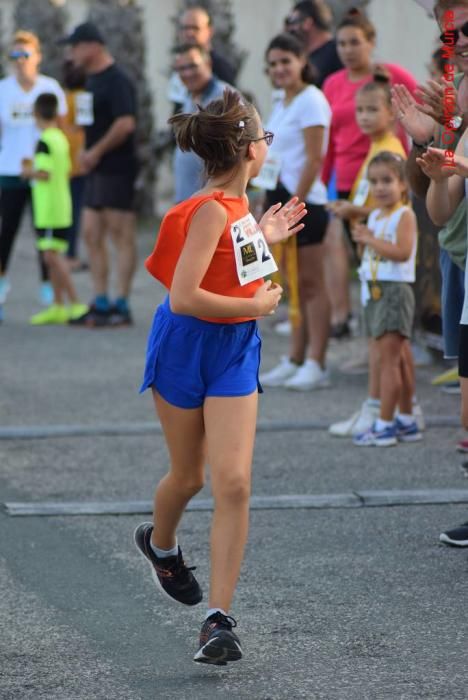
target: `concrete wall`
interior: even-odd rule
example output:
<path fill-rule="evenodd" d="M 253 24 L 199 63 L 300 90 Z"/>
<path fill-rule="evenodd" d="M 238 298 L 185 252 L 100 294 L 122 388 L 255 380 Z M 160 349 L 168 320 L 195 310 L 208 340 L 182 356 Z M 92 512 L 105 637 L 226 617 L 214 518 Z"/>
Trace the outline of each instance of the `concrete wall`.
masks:
<path fill-rule="evenodd" d="M 377 28 L 378 40 L 376 59 L 399 63 L 412 72 L 419 81 L 426 78 L 426 63 L 434 46 L 437 33 L 434 21 L 429 19 L 423 9 L 411 0 L 372 0 L 369 6 L 370 15 Z M 236 42 L 249 53 L 240 78 L 240 86 L 254 94 L 263 113 L 269 113 L 269 84 L 263 72 L 263 53 L 268 40 L 280 29 L 282 20 L 292 5 L 291 0 L 232 0 L 237 19 Z M 155 100 L 158 129 L 163 126 L 169 114 L 169 106 L 165 98 L 167 82 L 169 52 L 173 37 L 173 26 L 170 18 L 174 15 L 176 3 L 169 0 L 141 0 L 146 12 L 148 63 L 147 67 Z M 88 4 L 86 0 L 67 0 L 72 26 L 84 18 Z M 1 0 L 5 21 L 4 31 L 9 32 L 11 28 L 11 16 L 16 0 Z"/>

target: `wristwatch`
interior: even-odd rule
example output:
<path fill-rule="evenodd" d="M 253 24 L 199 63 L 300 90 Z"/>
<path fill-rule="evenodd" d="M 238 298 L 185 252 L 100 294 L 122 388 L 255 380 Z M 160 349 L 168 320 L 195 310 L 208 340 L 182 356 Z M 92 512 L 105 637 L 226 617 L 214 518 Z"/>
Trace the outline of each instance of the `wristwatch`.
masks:
<path fill-rule="evenodd" d="M 452 117 L 448 123 L 449 128 L 454 131 L 458 131 L 461 127 L 463 123 L 464 119 L 462 115 L 456 115 Z"/>

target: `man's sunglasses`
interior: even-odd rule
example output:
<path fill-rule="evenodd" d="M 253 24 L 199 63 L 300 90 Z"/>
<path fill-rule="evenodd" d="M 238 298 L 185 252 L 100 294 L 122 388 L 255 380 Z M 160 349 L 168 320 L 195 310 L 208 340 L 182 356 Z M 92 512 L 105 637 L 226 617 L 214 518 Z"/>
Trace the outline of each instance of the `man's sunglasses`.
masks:
<path fill-rule="evenodd" d="M 16 50 L 9 53 L 9 59 L 14 61 L 16 60 L 23 59 L 27 59 L 31 57 L 32 56 L 32 52 L 25 50 Z"/>
<path fill-rule="evenodd" d="M 457 44 L 461 32 L 465 37 L 468 37 L 468 20 L 460 29 L 456 29 L 444 32 L 440 36 L 440 41 L 444 44 L 453 45 Z"/>
<path fill-rule="evenodd" d="M 285 18 L 284 23 L 287 27 L 299 26 L 304 21 L 304 17 L 303 17 L 291 15 Z"/>
<path fill-rule="evenodd" d="M 270 146 L 272 143 L 274 138 L 274 134 L 272 132 L 268 131 L 266 132 L 265 132 L 263 136 L 256 139 L 251 139 L 251 142 L 257 142 L 263 140 L 265 140 L 267 146 Z"/>

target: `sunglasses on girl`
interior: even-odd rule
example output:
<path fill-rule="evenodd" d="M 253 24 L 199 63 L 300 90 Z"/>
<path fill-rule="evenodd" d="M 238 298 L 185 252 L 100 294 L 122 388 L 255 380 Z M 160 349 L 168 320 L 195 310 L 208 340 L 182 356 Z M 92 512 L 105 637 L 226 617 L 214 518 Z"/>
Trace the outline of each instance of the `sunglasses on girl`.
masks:
<path fill-rule="evenodd" d="M 461 32 L 465 37 L 468 37 L 468 21 L 459 29 L 455 29 L 448 31 L 443 32 L 440 36 L 440 41 L 444 44 L 454 45 L 457 44 Z"/>
<path fill-rule="evenodd" d="M 274 135 L 271 131 L 266 131 L 263 136 L 256 139 L 251 139 L 252 142 L 256 142 L 258 141 L 265 140 L 267 146 L 271 145 L 273 141 Z"/>

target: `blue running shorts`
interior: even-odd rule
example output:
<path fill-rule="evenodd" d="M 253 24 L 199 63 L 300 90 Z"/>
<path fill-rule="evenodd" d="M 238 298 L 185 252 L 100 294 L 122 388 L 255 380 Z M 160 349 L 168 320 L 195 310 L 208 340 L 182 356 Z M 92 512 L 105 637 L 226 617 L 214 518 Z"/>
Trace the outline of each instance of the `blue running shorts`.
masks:
<path fill-rule="evenodd" d="M 191 316 L 175 314 L 171 311 L 168 298 L 157 308 L 148 339 L 144 377 L 140 392 L 152 387 L 169 403 L 180 408 L 191 409 L 202 406 L 206 397 L 229 397 L 249 395 L 257 390 L 261 393 L 262 389 L 258 378 L 260 362 L 261 340 L 256 321 L 227 324 L 204 321 Z"/>

